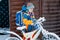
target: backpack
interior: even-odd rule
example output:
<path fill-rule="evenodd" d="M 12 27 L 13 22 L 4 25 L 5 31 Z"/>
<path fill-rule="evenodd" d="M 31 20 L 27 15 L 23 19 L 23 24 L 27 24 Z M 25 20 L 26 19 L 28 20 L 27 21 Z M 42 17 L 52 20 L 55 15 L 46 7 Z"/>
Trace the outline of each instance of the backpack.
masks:
<path fill-rule="evenodd" d="M 22 9 L 20 12 L 19 10 L 16 14 L 16 25 L 21 27 L 22 25 L 23 27 L 22 17 L 22 13 L 23 15 Z"/>

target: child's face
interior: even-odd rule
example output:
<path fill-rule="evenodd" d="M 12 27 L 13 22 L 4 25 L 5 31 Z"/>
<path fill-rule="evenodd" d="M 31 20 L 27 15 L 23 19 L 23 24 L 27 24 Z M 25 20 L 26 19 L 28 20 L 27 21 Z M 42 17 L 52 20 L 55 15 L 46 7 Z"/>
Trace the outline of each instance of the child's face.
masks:
<path fill-rule="evenodd" d="M 29 12 L 33 12 L 33 8 L 31 8 L 30 7 Z"/>

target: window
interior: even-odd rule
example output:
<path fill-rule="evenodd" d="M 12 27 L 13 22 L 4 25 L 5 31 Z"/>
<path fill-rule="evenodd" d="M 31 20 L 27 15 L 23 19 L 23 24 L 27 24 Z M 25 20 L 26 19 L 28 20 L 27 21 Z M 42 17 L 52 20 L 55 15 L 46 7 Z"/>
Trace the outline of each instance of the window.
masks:
<path fill-rule="evenodd" d="M 4 28 L 5 27 L 9 27 L 9 5 L 8 0 L 0 0 L 0 27 Z"/>

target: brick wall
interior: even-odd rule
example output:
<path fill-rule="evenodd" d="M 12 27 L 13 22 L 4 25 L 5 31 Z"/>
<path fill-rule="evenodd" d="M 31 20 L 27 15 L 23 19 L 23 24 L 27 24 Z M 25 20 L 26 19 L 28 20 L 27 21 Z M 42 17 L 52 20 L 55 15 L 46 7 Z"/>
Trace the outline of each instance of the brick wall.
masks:
<path fill-rule="evenodd" d="M 44 22 L 44 28 L 49 31 L 52 32 L 53 32 L 59 35 L 60 37 L 60 4 L 59 0 L 43 0 L 43 7 L 42 5 L 43 9 L 43 13 L 42 16 L 46 17 L 46 22 Z"/>
<path fill-rule="evenodd" d="M 15 20 L 16 16 L 16 12 L 21 10 L 21 8 L 24 3 L 24 1 L 22 0 L 10 0 L 10 30 L 15 32 L 19 34 L 20 35 L 21 35 L 19 31 L 16 30 L 16 26 L 17 27 L 15 23 L 16 21 Z"/>

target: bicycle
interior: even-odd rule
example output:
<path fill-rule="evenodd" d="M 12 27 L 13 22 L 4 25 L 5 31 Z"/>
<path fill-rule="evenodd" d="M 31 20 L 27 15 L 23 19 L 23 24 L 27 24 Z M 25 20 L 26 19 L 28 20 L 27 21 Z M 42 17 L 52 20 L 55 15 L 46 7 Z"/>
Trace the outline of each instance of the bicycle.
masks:
<path fill-rule="evenodd" d="M 5 33 L 12 34 L 16 36 L 17 37 L 9 37 L 4 40 L 37 40 L 37 39 L 41 32 L 42 32 L 43 36 L 42 35 L 42 40 L 60 40 L 59 36 L 54 33 L 46 31 L 43 27 L 42 24 L 43 21 L 44 23 L 45 19 L 44 17 L 40 17 L 36 22 L 37 25 L 39 26 L 38 29 L 35 30 L 31 32 L 25 33 L 22 29 L 26 28 L 25 27 L 20 29 L 16 29 L 22 31 L 22 35 L 23 34 L 25 38 L 24 39 L 16 33 L 12 31 L 6 31 L 2 33 Z"/>

